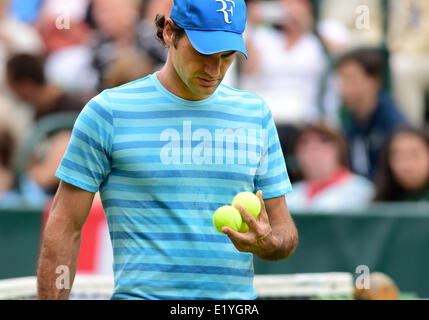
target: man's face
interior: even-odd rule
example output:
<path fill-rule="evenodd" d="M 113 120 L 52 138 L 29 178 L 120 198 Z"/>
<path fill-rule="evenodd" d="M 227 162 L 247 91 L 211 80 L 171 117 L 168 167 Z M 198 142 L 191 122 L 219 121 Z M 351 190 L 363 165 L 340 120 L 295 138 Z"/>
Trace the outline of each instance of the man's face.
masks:
<path fill-rule="evenodd" d="M 413 134 L 402 133 L 395 137 L 390 147 L 389 154 L 389 164 L 394 175 L 404 189 L 412 191 L 422 189 L 427 185 L 429 178 L 429 149 L 423 139 Z"/>
<path fill-rule="evenodd" d="M 366 74 L 362 67 L 356 62 L 352 61 L 348 61 L 341 64 L 338 69 L 340 80 L 340 88 L 342 100 L 351 110 L 353 112 L 355 108 L 359 108 L 365 101 L 368 96 L 376 96 L 379 89 L 379 80 Z"/>
<path fill-rule="evenodd" d="M 93 13 L 95 21 L 99 29 L 107 36 L 116 38 L 121 36 L 126 32 L 127 32 L 134 27 L 138 20 L 139 5 L 137 0 L 95 0 L 93 3 Z"/>
<path fill-rule="evenodd" d="M 322 180 L 327 179 L 334 170 L 340 167 L 339 156 L 339 147 L 333 142 L 317 133 L 312 132 L 308 132 L 303 134 L 299 140 L 296 151 L 296 154 L 299 165 L 305 178 L 311 180 L 316 179 L 320 179 Z"/>
<path fill-rule="evenodd" d="M 236 53 L 232 51 L 218 53 L 211 55 L 204 55 L 195 50 L 185 34 L 177 43 L 177 48 L 170 44 L 170 53 L 171 63 L 178 78 L 178 85 L 181 88 L 175 88 L 181 93 L 181 97 L 188 100 L 199 100 L 204 99 L 212 95 L 220 84 L 233 61 Z"/>
<path fill-rule="evenodd" d="M 308 31 L 311 27 L 313 18 L 312 14 L 311 5 L 310 1 L 306 0 L 279 0 L 280 7 L 285 17 L 283 22 L 285 26 L 296 29 L 297 28 L 301 31 Z"/>

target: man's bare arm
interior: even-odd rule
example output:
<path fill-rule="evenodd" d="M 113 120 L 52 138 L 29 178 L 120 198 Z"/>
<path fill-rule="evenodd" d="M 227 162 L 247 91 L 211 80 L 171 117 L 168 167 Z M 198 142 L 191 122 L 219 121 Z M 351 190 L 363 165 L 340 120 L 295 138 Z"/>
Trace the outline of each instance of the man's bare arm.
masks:
<path fill-rule="evenodd" d="M 294 222 L 291 216 L 284 196 L 264 200 L 269 220 L 272 230 L 273 236 L 280 240 L 277 248 L 270 253 L 266 251 L 267 257 L 262 256 L 260 257 L 268 260 L 280 260 L 289 257 L 296 249 L 298 242 L 298 232 Z"/>
<path fill-rule="evenodd" d="M 228 235 L 235 246 L 239 251 L 250 252 L 265 260 L 274 261 L 284 259 L 290 256 L 296 248 L 298 241 L 298 232 L 290 214 L 284 196 L 263 200 L 262 197 L 262 191 L 258 191 L 257 195 L 260 199 L 262 207 L 260 216 L 256 219 L 242 207 L 240 205 L 236 205 L 242 216 L 244 221 L 248 224 L 250 230 L 246 233 L 240 233 L 235 231 L 228 227 L 223 227 L 222 230 Z"/>
<path fill-rule="evenodd" d="M 76 271 L 82 228 L 90 210 L 94 197 L 94 193 L 83 190 L 61 181 L 53 202 L 50 212 L 43 234 L 40 256 L 38 261 L 37 278 L 37 299 L 68 299 Z M 68 269 L 70 282 L 69 289 L 63 288 L 57 288 L 57 278 L 61 275 L 56 273 L 59 266 L 66 266 Z"/>

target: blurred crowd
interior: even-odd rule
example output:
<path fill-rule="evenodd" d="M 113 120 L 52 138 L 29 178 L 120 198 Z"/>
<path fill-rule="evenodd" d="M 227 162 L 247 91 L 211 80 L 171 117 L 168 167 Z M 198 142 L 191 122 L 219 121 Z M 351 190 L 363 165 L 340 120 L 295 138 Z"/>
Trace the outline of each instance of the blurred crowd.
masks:
<path fill-rule="evenodd" d="M 249 59 L 238 56 L 224 80 L 225 84 L 262 95 L 270 107 L 275 121 L 294 191 L 286 197 L 292 213 L 306 211 L 359 210 L 374 202 L 429 200 L 429 20 L 429 2 L 425 0 L 248 0 L 248 23 L 245 35 Z M 167 58 L 167 50 L 155 38 L 154 20 L 157 14 L 169 14 L 173 0 L 0 0 L 0 208 L 19 206 L 43 206 L 54 194 L 59 182 L 54 174 L 67 145 L 75 117 L 89 99 L 101 91 L 138 79 L 159 70 Z"/>

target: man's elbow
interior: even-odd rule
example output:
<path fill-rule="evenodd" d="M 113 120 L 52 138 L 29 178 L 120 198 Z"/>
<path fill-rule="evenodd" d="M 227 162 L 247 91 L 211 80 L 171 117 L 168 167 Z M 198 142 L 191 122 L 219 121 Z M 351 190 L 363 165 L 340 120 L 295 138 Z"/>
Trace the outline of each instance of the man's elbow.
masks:
<path fill-rule="evenodd" d="M 289 234 L 289 236 L 284 240 L 283 245 L 276 256 L 276 259 L 274 260 L 273 261 L 286 259 L 290 257 L 295 251 L 298 244 L 298 234 L 296 230 L 293 234 Z"/>
<path fill-rule="evenodd" d="M 294 233 L 294 234 L 290 236 L 288 240 L 285 244 L 284 255 L 283 259 L 289 258 L 295 251 L 297 247 L 298 243 L 298 233 L 296 229 Z"/>

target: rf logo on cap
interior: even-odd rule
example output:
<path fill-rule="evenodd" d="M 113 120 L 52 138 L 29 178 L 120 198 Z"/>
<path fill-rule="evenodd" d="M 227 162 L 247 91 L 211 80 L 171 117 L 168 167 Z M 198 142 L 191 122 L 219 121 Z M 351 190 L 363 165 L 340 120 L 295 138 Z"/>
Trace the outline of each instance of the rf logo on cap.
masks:
<path fill-rule="evenodd" d="M 231 16 L 233 16 L 233 8 L 235 8 L 235 2 L 232 0 L 216 0 L 216 2 L 221 2 L 222 4 L 222 8 L 218 10 L 215 11 L 220 12 L 221 12 L 224 14 L 224 18 L 225 22 L 229 24 L 232 23 L 229 18 L 229 14 L 227 13 L 231 13 Z M 228 2 L 232 4 L 229 10 L 227 10 L 228 4 L 227 4 Z"/>
<path fill-rule="evenodd" d="M 193 47 L 201 54 L 208 55 L 216 54 L 222 52 L 235 51 L 243 54 L 247 59 L 247 55 L 243 35 L 245 29 L 247 13 L 245 0 L 174 0 L 170 17 L 177 26 L 183 28 Z"/>

